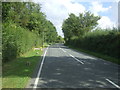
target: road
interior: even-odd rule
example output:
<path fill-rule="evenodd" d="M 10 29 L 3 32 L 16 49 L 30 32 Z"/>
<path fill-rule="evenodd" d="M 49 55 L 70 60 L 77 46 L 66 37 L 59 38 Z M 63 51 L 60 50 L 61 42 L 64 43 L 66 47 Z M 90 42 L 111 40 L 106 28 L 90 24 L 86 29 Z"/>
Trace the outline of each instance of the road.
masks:
<path fill-rule="evenodd" d="M 118 71 L 119 65 L 103 60 L 92 56 L 90 56 L 81 52 L 78 52 L 74 50 L 70 49 L 65 46 L 61 44 L 56 44 L 50 46 L 45 50 L 44 55 L 42 59 L 42 63 L 40 66 L 36 76 L 32 82 L 32 83 L 28 85 L 34 88 L 34 90 L 37 88 L 120 88 L 119 86 L 118 79 Z"/>

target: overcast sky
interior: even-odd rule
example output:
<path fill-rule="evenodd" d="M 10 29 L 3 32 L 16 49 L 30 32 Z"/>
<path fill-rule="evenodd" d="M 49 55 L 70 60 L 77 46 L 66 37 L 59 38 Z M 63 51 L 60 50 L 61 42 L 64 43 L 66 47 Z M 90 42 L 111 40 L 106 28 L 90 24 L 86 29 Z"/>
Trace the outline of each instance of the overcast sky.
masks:
<path fill-rule="evenodd" d="M 117 26 L 118 18 L 118 1 L 120 0 L 32 0 L 35 2 L 40 3 L 42 8 L 41 7 L 42 13 L 43 11 L 46 15 L 48 20 L 50 20 L 55 26 L 59 35 L 63 36 L 63 34 L 61 28 L 63 21 L 63 20 L 67 19 L 69 14 L 72 13 L 74 13 L 75 15 L 79 15 L 77 14 L 82 13 L 87 10 L 88 11 L 90 11 L 96 15 L 102 16 L 100 17 L 102 18 L 98 21 L 99 25 L 98 26 L 102 28 L 112 28 L 113 26 Z"/>

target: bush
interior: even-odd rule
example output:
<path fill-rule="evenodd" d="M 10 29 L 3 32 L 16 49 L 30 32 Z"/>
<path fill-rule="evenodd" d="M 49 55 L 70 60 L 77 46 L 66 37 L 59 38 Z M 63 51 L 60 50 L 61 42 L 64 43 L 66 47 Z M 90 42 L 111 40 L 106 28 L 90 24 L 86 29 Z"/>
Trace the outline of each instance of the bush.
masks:
<path fill-rule="evenodd" d="M 16 25 L 17 24 L 12 23 L 8 22 L 10 23 L 4 23 L 3 26 L 3 34 L 2 38 L 3 36 L 2 40 L 3 38 L 2 42 L 3 40 L 2 44 L 3 48 L 2 47 L 3 57 L 3 62 L 6 62 L 11 60 L 14 59 L 22 54 L 23 54 L 31 49 L 31 48 L 36 46 L 37 48 L 39 45 L 39 48 L 41 44 L 42 45 L 41 41 L 43 41 L 39 38 L 41 37 L 33 32 L 31 32 L 28 30 Z"/>
<path fill-rule="evenodd" d="M 105 31 L 103 30 L 97 30 L 95 31 L 86 33 L 83 37 L 74 39 L 71 39 L 70 44 L 70 45 L 81 48 L 92 51 L 107 55 L 113 57 L 118 58 L 120 59 L 119 53 L 120 54 L 118 49 L 120 48 L 120 32 L 116 30 L 110 30 L 112 31 L 108 30 L 110 31 L 106 30 Z"/>

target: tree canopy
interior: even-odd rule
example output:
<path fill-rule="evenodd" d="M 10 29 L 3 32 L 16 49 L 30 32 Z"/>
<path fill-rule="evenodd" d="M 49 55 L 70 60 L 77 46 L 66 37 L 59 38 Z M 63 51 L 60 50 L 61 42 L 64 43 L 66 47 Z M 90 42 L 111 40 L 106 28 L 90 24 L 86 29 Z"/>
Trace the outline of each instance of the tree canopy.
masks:
<path fill-rule="evenodd" d="M 46 15 L 41 11 L 41 6 L 42 5 L 31 2 L 2 2 L 2 19 L 3 33 L 2 37 L 3 41 L 2 43 L 3 49 L 2 47 L 3 55 L 3 61 L 7 61 L 16 57 L 28 51 L 34 47 L 38 47 L 42 46 L 44 42 L 49 43 L 51 43 L 56 42 L 58 35 L 56 31 L 56 29 L 54 25 L 50 21 L 46 19 Z M 11 52 L 12 50 L 12 54 Z M 9 58 L 10 57 L 12 58 Z"/>
<path fill-rule="evenodd" d="M 87 32 L 91 31 L 98 23 L 96 22 L 101 18 L 98 16 L 94 16 L 92 13 L 88 12 L 83 13 L 85 14 L 81 13 L 80 12 L 79 16 L 77 16 L 74 14 L 72 12 L 66 20 L 64 20 L 62 27 L 63 32 L 65 37 L 65 40 L 69 40 L 73 37 L 80 37 L 86 33 Z"/>
<path fill-rule="evenodd" d="M 3 23 L 6 22 L 11 22 L 15 23 L 19 26 L 24 27 L 22 28 L 27 28 L 29 30 L 33 32 L 33 31 L 42 36 L 44 31 L 45 32 L 47 33 L 43 35 L 46 35 L 46 38 L 47 41 L 51 42 L 53 41 L 51 40 L 56 41 L 52 39 L 57 39 L 54 37 L 57 37 L 57 34 L 56 29 L 52 23 L 48 20 L 47 20 L 45 15 L 42 11 L 41 13 L 41 9 L 40 4 L 36 4 L 31 2 L 21 2 L 23 3 L 19 2 L 3 2 L 2 5 L 3 6 L 2 11 L 3 11 L 2 13 Z M 49 38 L 49 39 L 48 41 L 47 39 Z M 54 38 L 51 38 L 52 37 Z"/>

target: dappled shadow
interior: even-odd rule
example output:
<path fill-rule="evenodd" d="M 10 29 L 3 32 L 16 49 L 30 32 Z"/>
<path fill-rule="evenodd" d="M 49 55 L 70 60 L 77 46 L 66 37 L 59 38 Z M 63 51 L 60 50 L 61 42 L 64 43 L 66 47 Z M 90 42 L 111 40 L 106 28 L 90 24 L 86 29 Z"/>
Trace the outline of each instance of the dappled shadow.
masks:
<path fill-rule="evenodd" d="M 115 87 L 113 86 L 104 79 L 108 78 L 114 80 L 114 83 L 115 81 L 117 85 L 118 83 L 118 73 L 116 69 L 111 67 L 110 65 L 99 64 L 94 62 L 95 63 L 89 62 L 92 64 L 86 63 L 87 64 L 82 64 L 76 61 L 71 57 L 49 57 L 47 56 L 44 63 L 41 75 L 38 83 L 38 87 L 45 88 L 87 88 L 85 87 L 90 88 L 97 87 L 104 88 L 108 88 L 113 87 L 111 88 Z M 90 60 L 91 59 L 86 59 L 78 58 L 79 60 L 86 61 Z M 34 84 L 31 84 L 31 86 L 34 86 Z"/>
<path fill-rule="evenodd" d="M 65 55 L 65 53 L 64 54 L 62 50 L 58 52 L 58 50 L 55 50 L 56 49 L 59 48 L 59 45 L 58 46 L 56 45 L 54 46 L 53 44 L 52 46 L 49 47 L 51 50 L 48 51 L 44 61 L 45 60 L 43 65 L 42 72 L 41 72 L 41 75 L 40 74 L 39 81 L 38 81 L 38 86 L 39 88 L 93 88 L 93 87 L 99 87 L 99 88 L 116 88 L 104 79 L 109 78 L 110 80 L 114 81 L 116 84 L 118 84 L 118 67 L 115 65 L 111 63 L 105 62 L 101 60 L 98 60 L 97 58 L 96 59 L 95 58 L 83 58 L 83 57 L 74 57 L 83 62 L 84 64 L 82 64 L 79 62 L 77 61 L 72 57 L 68 55 Z M 34 62 L 34 60 L 38 59 L 39 56 L 27 57 L 26 58 L 21 58 L 22 60 L 19 60 L 19 62 L 18 63 L 16 63 L 16 65 L 20 65 L 19 67 L 20 67 L 20 69 L 21 71 L 18 70 L 18 71 L 17 71 L 13 74 L 11 73 L 11 74 L 7 74 L 5 76 L 10 76 L 11 79 L 13 77 L 14 78 L 14 77 L 22 77 L 23 79 L 24 77 L 31 77 L 34 80 L 28 85 L 32 87 L 34 86 L 35 79 L 37 78 L 37 73 L 38 73 L 39 68 L 41 64 L 41 61 L 43 57 L 41 57 L 41 58 L 36 66 L 35 70 L 33 70 L 34 72 L 33 72 L 33 75 L 31 76 L 30 75 L 29 72 L 31 69 L 29 69 L 30 68 L 30 66 L 26 66 L 26 62 L 25 61 L 27 60 L 33 60 L 31 63 L 32 64 L 32 62 Z M 61 45 L 61 48 L 67 49 L 68 48 Z M 19 72 L 23 71 L 22 72 L 26 72 L 24 74 L 20 74 Z M 24 64 L 24 65 L 21 65 L 21 64 Z M 21 66 L 24 66 L 24 67 L 21 67 Z M 12 69 L 12 68 L 9 68 L 9 69 Z M 53 52 L 52 50 L 54 50 Z M 23 63 L 24 61 L 25 63 Z"/>

